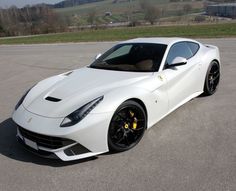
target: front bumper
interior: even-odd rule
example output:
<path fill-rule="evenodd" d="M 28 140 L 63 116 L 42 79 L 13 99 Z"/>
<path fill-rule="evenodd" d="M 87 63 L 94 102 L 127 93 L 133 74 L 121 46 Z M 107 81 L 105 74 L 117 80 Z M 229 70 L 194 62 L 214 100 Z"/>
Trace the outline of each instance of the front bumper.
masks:
<path fill-rule="evenodd" d="M 42 150 L 36 150 L 33 148 L 25 144 L 24 140 L 17 135 L 16 137 L 18 142 L 28 151 L 41 157 L 53 159 L 60 159 L 53 153 Z"/>
<path fill-rule="evenodd" d="M 34 114 L 28 111 L 21 105 L 18 110 L 14 112 L 12 118 L 14 122 L 18 125 L 17 132 L 17 139 L 30 151 L 42 156 L 49 158 L 58 158 L 65 161 L 75 160 L 90 157 L 103 153 L 108 152 L 107 135 L 109 124 L 113 113 L 91 114 L 87 115 L 82 121 L 75 125 L 70 127 L 62 128 L 61 129 L 60 124 L 63 119 L 61 118 L 48 118 Z"/>

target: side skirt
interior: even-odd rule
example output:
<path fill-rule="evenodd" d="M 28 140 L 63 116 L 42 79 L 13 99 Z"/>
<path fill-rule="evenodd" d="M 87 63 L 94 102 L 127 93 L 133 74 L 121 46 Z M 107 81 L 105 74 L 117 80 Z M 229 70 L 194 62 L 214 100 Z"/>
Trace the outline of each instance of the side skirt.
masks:
<path fill-rule="evenodd" d="M 151 128 L 153 126 L 165 117 L 171 113 L 178 108 L 192 99 L 202 94 L 204 92 L 202 91 L 198 92 L 197 92 L 191 95 L 185 99 L 173 108 L 171 109 L 164 115 L 158 120 L 152 124 L 149 125 L 147 129 Z"/>

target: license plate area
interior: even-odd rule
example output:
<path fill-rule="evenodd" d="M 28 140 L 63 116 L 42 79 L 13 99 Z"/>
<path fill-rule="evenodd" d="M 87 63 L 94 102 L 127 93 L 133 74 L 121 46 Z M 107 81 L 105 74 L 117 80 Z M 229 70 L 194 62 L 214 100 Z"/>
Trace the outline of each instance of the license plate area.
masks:
<path fill-rule="evenodd" d="M 34 142 L 24 137 L 24 140 L 25 144 L 32 148 L 36 150 L 38 150 L 38 148 L 37 143 Z"/>

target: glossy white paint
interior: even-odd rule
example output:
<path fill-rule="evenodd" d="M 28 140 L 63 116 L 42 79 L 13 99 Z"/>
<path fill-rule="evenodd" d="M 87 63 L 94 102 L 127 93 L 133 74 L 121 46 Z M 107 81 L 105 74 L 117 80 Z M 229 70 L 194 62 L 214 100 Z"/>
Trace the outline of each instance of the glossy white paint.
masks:
<path fill-rule="evenodd" d="M 63 74 L 49 78 L 40 82 L 30 90 L 23 103 L 13 114 L 12 119 L 19 125 L 26 129 L 40 134 L 71 139 L 79 143 L 91 151 L 82 155 L 68 156 L 64 153 L 64 148 L 54 150 L 46 148 L 39 149 L 54 152 L 61 160 L 72 160 L 84 158 L 100 154 L 108 151 L 107 134 L 111 118 L 118 106 L 128 99 L 138 99 L 143 102 L 146 108 L 148 116 L 148 129 L 165 116 L 186 102 L 202 93 L 206 74 L 208 67 L 211 61 L 217 59 L 220 63 L 219 51 L 217 47 L 210 45 L 208 47 L 198 42 L 200 48 L 196 55 L 188 60 L 187 64 L 172 68 L 164 69 L 166 58 L 170 48 L 174 43 L 184 41 L 193 41 L 189 39 L 175 38 L 144 38 L 140 39 L 134 39 L 120 43 L 144 42 L 149 43 L 160 43 L 168 45 L 167 49 L 158 72 L 126 72 L 106 70 L 87 68 L 87 67 L 75 70 L 69 75 Z M 104 96 L 103 101 L 98 105 L 81 121 L 77 124 L 71 127 L 61 128 L 60 125 L 64 118 L 71 113 L 90 101 L 100 96 Z M 51 102 L 44 99 L 48 96 L 54 97 L 62 100 L 59 102 Z"/>

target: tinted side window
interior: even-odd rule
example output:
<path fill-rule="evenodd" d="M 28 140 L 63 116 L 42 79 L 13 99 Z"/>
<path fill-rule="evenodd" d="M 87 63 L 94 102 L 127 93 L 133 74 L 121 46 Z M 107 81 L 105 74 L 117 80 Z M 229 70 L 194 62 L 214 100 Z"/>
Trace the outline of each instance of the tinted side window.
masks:
<path fill-rule="evenodd" d="M 167 62 L 168 64 L 172 62 L 176 57 L 183 57 L 187 59 L 191 58 L 193 55 L 190 49 L 187 45 L 186 42 L 179 42 L 181 43 L 177 43 L 173 45 L 170 49 L 169 53 L 167 57 Z"/>
<path fill-rule="evenodd" d="M 187 42 L 188 45 L 191 50 L 192 54 L 195 55 L 199 49 L 199 45 L 197 43 L 191 42 Z"/>
<path fill-rule="evenodd" d="M 127 55 L 130 51 L 132 47 L 132 45 L 126 45 L 118 49 L 108 56 L 105 60 L 105 61 L 111 59 L 115 58 L 116 57 Z"/>

